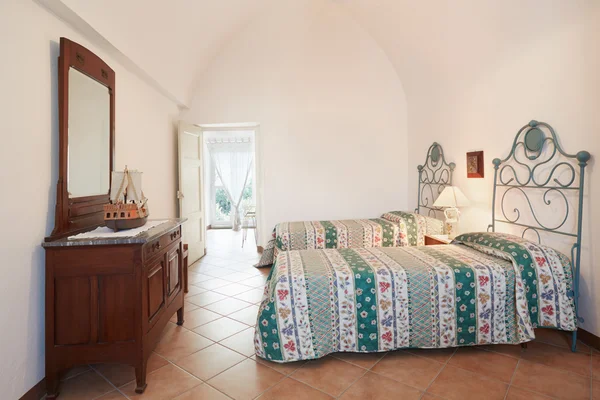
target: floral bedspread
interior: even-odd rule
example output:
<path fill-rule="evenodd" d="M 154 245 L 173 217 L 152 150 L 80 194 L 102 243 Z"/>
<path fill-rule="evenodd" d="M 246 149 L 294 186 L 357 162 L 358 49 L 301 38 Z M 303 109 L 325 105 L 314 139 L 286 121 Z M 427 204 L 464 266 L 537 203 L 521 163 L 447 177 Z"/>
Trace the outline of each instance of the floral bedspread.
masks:
<path fill-rule="evenodd" d="M 534 339 L 534 327 L 541 326 L 569 330 L 576 330 L 573 299 L 571 295 L 572 273 L 569 259 L 552 249 L 511 236 L 488 233 L 460 235 L 452 245 L 409 247 L 380 247 L 289 251 L 280 252 L 265 287 L 264 298 L 260 306 L 255 334 L 255 347 L 257 356 L 277 362 L 286 362 L 319 358 L 334 352 L 375 352 L 406 348 L 438 348 L 498 343 L 516 344 Z"/>
<path fill-rule="evenodd" d="M 384 214 L 381 218 L 344 220 L 288 222 L 277 224 L 272 234 L 273 238 L 269 241 L 257 266 L 272 265 L 279 251 L 313 249 L 344 248 L 394 247 L 423 245 L 425 233 L 438 234 L 443 233 L 443 223 L 439 220 L 417 214 L 396 211 Z"/>

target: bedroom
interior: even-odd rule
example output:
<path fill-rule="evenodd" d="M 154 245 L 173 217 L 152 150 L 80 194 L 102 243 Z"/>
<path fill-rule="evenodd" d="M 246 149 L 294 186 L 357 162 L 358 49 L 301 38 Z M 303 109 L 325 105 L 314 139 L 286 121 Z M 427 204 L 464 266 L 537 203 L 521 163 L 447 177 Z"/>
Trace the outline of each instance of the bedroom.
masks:
<path fill-rule="evenodd" d="M 440 143 L 448 160 L 456 163 L 453 182 L 472 204 L 463 209 L 458 233 L 484 231 L 491 221 L 494 171 L 491 160 L 508 156 L 516 131 L 533 119 L 546 122 L 556 130 L 562 147 L 570 154 L 586 149 L 593 155 L 586 171 L 579 313 L 584 319 L 581 329 L 600 337 L 600 316 L 597 290 L 600 278 L 595 269 L 599 254 L 594 244 L 600 220 L 595 204 L 600 195 L 594 157 L 600 153 L 598 108 L 600 104 L 599 4 L 591 1 L 474 1 L 414 3 L 401 1 L 236 1 L 233 5 L 215 1 L 160 3 L 68 0 L 8 1 L 1 2 L 1 42 L 4 55 L 2 107 L 8 141 L 2 152 L 4 197 L 2 210 L 4 271 L 8 272 L 0 291 L 4 305 L 0 314 L 6 326 L 2 332 L 0 382 L 5 398 L 19 399 L 45 378 L 45 251 L 40 245 L 54 228 L 59 149 L 58 57 L 60 37 L 66 37 L 94 52 L 116 72 L 115 167 L 133 167 L 144 172 L 144 189 L 154 218 L 177 218 L 177 125 L 180 120 L 198 124 L 258 122 L 262 136 L 263 202 L 258 243 L 265 247 L 275 224 L 287 221 L 374 218 L 389 210 L 413 210 L 417 203 L 417 165 L 422 164 L 430 144 Z M 508 359 L 509 378 L 474 372 L 441 362 L 445 371 L 457 370 L 480 378 L 511 398 L 542 396 L 589 399 L 598 388 L 591 368 L 598 360 L 589 350 L 587 372 L 573 372 L 570 353 L 545 354 L 555 365 L 520 358 Z M 191 376 L 188 390 L 162 396 L 176 397 L 194 389 L 231 397 L 255 397 L 280 388 L 332 397 L 355 394 L 348 388 L 378 387 L 366 372 L 333 390 L 283 375 L 262 379 L 260 366 L 250 391 L 237 395 L 214 387 L 209 380 Z M 97 395 L 80 394 L 80 398 L 131 396 L 108 378 L 89 369 L 63 382 L 102 389 Z M 475 179 L 466 177 L 466 152 L 484 151 L 485 178 Z M 547 373 L 539 383 L 510 384 L 514 373 L 532 364 L 538 373 Z M 434 378 L 418 387 L 384 376 L 391 387 L 426 392 Z M 471 390 L 472 379 L 457 379 L 462 385 L 431 394 L 452 399 L 452 390 Z M 404 369 L 430 368 L 430 358 L 417 356 Z M 567 376 L 559 388 L 543 384 Z M 149 372 L 147 394 L 151 395 L 153 374 Z M 560 345 L 543 349 L 563 350 Z"/>

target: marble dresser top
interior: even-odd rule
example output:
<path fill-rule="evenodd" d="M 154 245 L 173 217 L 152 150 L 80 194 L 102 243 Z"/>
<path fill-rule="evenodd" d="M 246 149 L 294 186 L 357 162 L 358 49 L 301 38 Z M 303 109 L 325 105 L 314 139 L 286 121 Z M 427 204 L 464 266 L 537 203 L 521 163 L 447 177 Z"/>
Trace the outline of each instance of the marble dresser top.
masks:
<path fill-rule="evenodd" d="M 108 237 L 98 238 L 94 238 L 74 239 L 64 238 L 48 242 L 41 243 L 43 247 L 59 247 L 82 246 L 108 245 L 131 244 L 143 244 L 151 241 L 180 226 L 186 219 L 173 218 L 165 220 L 165 222 L 135 236 L 127 237 L 118 237 L 112 238 Z"/>

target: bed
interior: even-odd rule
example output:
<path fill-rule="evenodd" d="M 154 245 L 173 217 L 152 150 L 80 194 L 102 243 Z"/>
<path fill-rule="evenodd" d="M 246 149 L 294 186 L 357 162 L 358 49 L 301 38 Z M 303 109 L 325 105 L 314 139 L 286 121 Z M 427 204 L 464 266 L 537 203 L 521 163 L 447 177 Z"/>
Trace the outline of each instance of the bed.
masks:
<path fill-rule="evenodd" d="M 449 245 L 404 247 L 341 248 L 280 251 L 266 283 L 255 331 L 255 348 L 257 356 L 276 362 L 287 362 L 319 358 L 334 352 L 376 352 L 407 348 L 439 348 L 488 344 L 522 344 L 535 338 L 534 329 L 538 327 L 572 331 L 575 352 L 578 318 L 579 268 L 585 166 L 591 157 L 586 151 L 572 155 L 563 151 L 552 128 L 546 124 L 532 121 L 518 132 L 509 155 L 505 160 L 495 159 L 493 211 L 489 232 L 467 233 L 459 236 Z M 567 202 L 565 219 L 554 225 L 542 223 L 536 207 L 556 207 L 549 197 L 566 198 L 562 192 L 569 188 L 568 193 L 576 193 L 577 211 L 572 231 L 568 230 L 569 207 Z M 570 258 L 548 246 L 539 243 L 546 234 L 574 238 Z M 516 193 L 524 197 L 526 208 L 506 208 L 507 198 Z M 523 230 L 519 236 L 494 231 L 500 223 Z M 541 193 L 541 202 L 532 201 L 529 191 Z M 524 166 L 527 176 L 519 178 L 517 169 Z M 536 176 L 541 170 L 538 166 L 544 167 L 543 177 Z M 525 218 L 528 210 L 533 218 Z"/>
<path fill-rule="evenodd" d="M 446 162 L 441 144 L 433 143 L 428 150 L 424 164 L 418 166 L 418 204 L 414 212 L 396 211 L 386 212 L 378 218 L 341 220 L 284 222 L 277 224 L 273 230 L 272 238 L 264 249 L 260 260 L 256 267 L 271 266 L 280 251 L 314 249 L 339 248 L 400 247 L 423 245 L 425 235 L 438 235 L 444 233 L 444 224 L 439 218 L 441 209 L 433 206 L 433 202 L 445 187 L 452 184 L 452 175 L 456 164 Z"/>

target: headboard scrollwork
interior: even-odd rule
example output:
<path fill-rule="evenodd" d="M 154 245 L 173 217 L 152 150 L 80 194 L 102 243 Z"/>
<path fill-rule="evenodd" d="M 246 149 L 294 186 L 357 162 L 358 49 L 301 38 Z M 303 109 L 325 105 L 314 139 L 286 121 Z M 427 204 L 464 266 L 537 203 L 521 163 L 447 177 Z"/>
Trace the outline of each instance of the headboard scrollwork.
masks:
<path fill-rule="evenodd" d="M 418 186 L 418 203 L 415 213 L 421 213 L 421 209 L 427 210 L 427 216 L 438 217 L 438 212 L 443 212 L 442 208 L 433 206 L 434 202 L 446 186 L 452 185 L 453 172 L 456 166 L 454 162 L 447 163 L 444 154 L 442 146 L 435 142 L 429 148 L 427 154 L 426 159 L 424 164 L 417 167 L 419 175 Z"/>
<path fill-rule="evenodd" d="M 510 225 L 521 230 L 521 236 L 537 239 L 541 243 L 543 235 L 550 234 L 573 238 L 574 242 L 571 248 L 574 290 L 570 294 L 574 299 L 577 308 L 580 265 L 585 168 L 592 155 L 586 151 L 580 151 L 575 154 L 566 153 L 561 147 L 554 129 L 546 123 L 533 120 L 517 132 L 509 155 L 504 159 L 495 158 L 493 162 L 494 168 L 494 179 L 492 213 L 492 222 L 487 229 L 495 232 L 497 223 Z M 573 207 L 571 203 L 577 203 L 576 214 L 571 213 Z"/>

